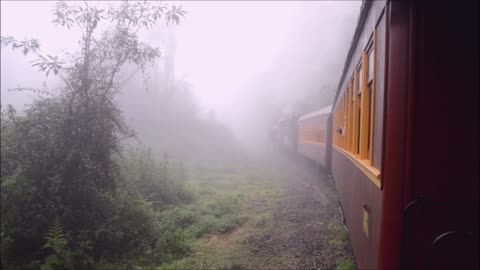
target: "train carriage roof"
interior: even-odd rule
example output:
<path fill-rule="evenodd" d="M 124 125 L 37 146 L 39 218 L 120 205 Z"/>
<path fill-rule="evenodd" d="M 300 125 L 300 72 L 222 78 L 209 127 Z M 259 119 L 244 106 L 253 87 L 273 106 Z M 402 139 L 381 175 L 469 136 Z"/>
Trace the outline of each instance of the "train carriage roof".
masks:
<path fill-rule="evenodd" d="M 360 8 L 360 12 L 357 23 L 352 40 L 350 44 L 350 47 L 348 51 L 343 70 L 337 87 L 337 91 L 334 100 L 333 104 L 336 104 L 340 93 L 342 89 L 341 88 L 352 59 L 353 54 L 356 46 L 359 39 L 365 23 L 369 10 L 372 5 L 372 1 L 362 0 L 362 4 Z"/>
<path fill-rule="evenodd" d="M 319 110 L 311 112 L 302 116 L 297 120 L 300 121 L 301 121 L 319 116 L 327 115 L 331 113 L 332 111 L 332 105 L 329 105 Z"/>

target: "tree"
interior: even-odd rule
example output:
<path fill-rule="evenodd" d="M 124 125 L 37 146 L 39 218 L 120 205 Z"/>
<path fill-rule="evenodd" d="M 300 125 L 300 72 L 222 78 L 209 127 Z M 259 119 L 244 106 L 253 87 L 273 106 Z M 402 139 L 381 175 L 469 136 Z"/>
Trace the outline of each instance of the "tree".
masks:
<path fill-rule="evenodd" d="M 168 23 L 179 23 L 180 19 L 186 12 L 175 5 L 170 7 L 160 2 L 123 2 L 118 5 L 112 5 L 106 10 L 91 6 L 87 1 L 77 5 L 61 1 L 55 4 L 53 11 L 54 23 L 70 29 L 76 27 L 82 31 L 79 53 L 70 54 L 67 60 L 57 56 L 47 55 L 42 52 L 39 41 L 35 39 L 18 40 L 13 37 L 1 37 L 1 47 L 11 46 L 13 50 L 20 49 L 24 55 L 33 54 L 35 58 L 32 64 L 47 76 L 51 73 L 60 77 L 65 85 L 59 96 L 37 99 L 21 118 L 10 109 L 5 116 L 2 112 L 2 236 L 5 228 L 9 237 L 15 240 L 15 253 L 19 255 L 42 251 L 43 236 L 52 220 L 58 219 L 67 232 L 73 235 L 89 232 L 89 238 L 95 237 L 97 229 L 105 225 L 106 219 L 110 214 L 104 203 L 115 190 L 118 170 L 112 156 L 119 152 L 121 139 L 134 134 L 124 122 L 121 112 L 115 103 L 114 98 L 133 75 L 160 56 L 160 50 L 140 41 L 139 31 L 150 29 L 163 19 Z M 129 63 L 136 65 L 137 69 L 127 76 L 120 76 L 121 67 Z M 112 26 L 102 33 L 97 31 L 103 22 Z"/>

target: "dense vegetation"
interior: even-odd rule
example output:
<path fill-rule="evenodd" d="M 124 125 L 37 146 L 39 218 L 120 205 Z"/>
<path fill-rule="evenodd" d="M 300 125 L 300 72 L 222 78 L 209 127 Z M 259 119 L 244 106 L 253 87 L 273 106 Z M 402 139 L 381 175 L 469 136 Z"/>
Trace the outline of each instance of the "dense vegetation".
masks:
<path fill-rule="evenodd" d="M 42 73 L 59 75 L 65 86 L 59 95 L 38 98 L 25 111 L 18 113 L 10 106 L 1 110 L 1 258 L 2 268 L 82 269 L 108 262 L 127 264 L 132 263 L 159 263 L 183 253 L 185 249 L 184 237 L 176 228 L 164 225 L 159 213 L 172 205 L 191 202 L 195 195 L 185 186 L 186 172 L 181 164 L 169 162 L 166 155 L 161 163 L 148 149 L 128 147 L 123 141 L 136 133 L 125 124 L 122 114 L 114 99 L 130 77 L 119 77 L 120 68 L 126 64 L 138 66 L 135 73 L 160 56 L 160 50 L 140 41 L 137 32 L 155 25 L 161 18 L 178 23 L 184 11 L 174 6 L 169 8 L 160 3 L 124 2 L 105 11 L 87 4 L 78 5 L 57 2 L 53 11 L 54 23 L 70 28 L 77 27 L 82 30 L 81 51 L 64 59 L 42 53 L 39 41 L 32 39 L 19 41 L 12 37 L 2 37 L 2 46 L 9 46 L 35 56 L 34 64 Z M 97 36 L 95 31 L 100 22 L 107 23 L 107 30 Z"/>
<path fill-rule="evenodd" d="M 85 163 L 89 162 L 87 153 L 84 163 L 80 161 L 82 152 L 72 147 L 61 147 L 63 135 L 59 134 L 58 123 L 45 123 L 43 119 L 50 119 L 43 113 L 55 110 L 48 107 L 51 103 L 42 100 L 33 106 L 22 116 L 17 115 L 12 109 L 2 112 L 2 187 L 1 192 L 2 266 L 33 267 L 43 265 L 46 269 L 91 267 L 93 263 L 104 260 L 117 262 L 135 260 L 141 255 L 145 260 L 161 257 L 161 254 L 174 254 L 181 251 L 180 247 L 172 250 L 173 246 L 181 244 L 181 236 L 160 227 L 157 211 L 171 205 L 193 200 L 193 195 L 185 188 L 184 181 L 186 176 L 183 167 L 170 164 L 166 160 L 161 163 L 157 162 L 148 151 L 137 149 L 130 149 L 121 155 L 109 157 L 111 177 L 108 185 L 101 181 L 109 176 L 101 174 L 94 169 L 97 168 L 101 173 L 106 168 L 93 164 L 86 169 Z M 155 255 L 150 258 L 144 254 L 149 254 L 155 249 Z"/>

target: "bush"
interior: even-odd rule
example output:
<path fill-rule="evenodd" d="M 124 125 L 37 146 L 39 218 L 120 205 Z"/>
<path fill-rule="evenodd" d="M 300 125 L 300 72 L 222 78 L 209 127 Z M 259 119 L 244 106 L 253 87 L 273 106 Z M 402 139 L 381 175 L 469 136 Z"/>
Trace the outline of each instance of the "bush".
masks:
<path fill-rule="evenodd" d="M 121 165 L 121 176 L 126 187 L 133 192 L 133 196 L 141 197 L 152 203 L 156 209 L 163 209 L 167 206 L 174 204 L 191 202 L 194 198 L 192 192 L 186 188 L 185 184 L 186 178 L 186 173 L 182 164 L 169 164 L 168 156 L 165 155 L 162 163 L 155 159 L 151 151 L 141 148 L 129 147 L 125 152 L 119 162 Z"/>
<path fill-rule="evenodd" d="M 53 245 L 54 238 L 44 239 L 45 235 L 53 225 L 51 220 L 57 220 L 65 236 L 66 246 L 74 258 L 85 258 L 81 261 L 100 260 L 127 261 L 145 257 L 152 249 L 158 254 L 166 254 L 184 252 L 183 234 L 170 229 L 166 230 L 174 236 L 168 236 L 163 232 L 158 217 L 157 210 L 165 209 L 170 205 L 192 201 L 194 194 L 185 187 L 186 173 L 182 166 L 169 164 L 167 159 L 159 163 L 148 151 L 139 149 L 126 151 L 123 158 L 112 158 L 114 152 L 112 147 L 110 156 L 104 156 L 89 148 L 83 148 L 82 138 L 77 138 L 72 134 L 65 136 L 65 128 L 76 130 L 66 124 L 75 122 L 72 115 L 64 114 L 64 109 L 61 99 L 45 99 L 36 102 L 23 115 L 19 115 L 10 107 L 1 113 L 1 133 L 2 137 L 1 158 L 1 250 L 2 268 L 9 264 L 26 266 L 32 262 L 31 267 L 38 268 L 42 263 L 52 268 L 59 267 L 69 268 L 76 267 L 77 263 L 69 263 L 65 254 L 53 253 L 45 245 Z"/>

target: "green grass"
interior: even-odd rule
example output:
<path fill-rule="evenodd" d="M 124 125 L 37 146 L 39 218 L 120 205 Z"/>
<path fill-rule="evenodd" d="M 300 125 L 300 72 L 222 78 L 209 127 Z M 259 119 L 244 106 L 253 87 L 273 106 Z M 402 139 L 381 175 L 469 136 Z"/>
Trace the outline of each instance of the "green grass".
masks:
<path fill-rule="evenodd" d="M 336 269 L 339 270 L 357 270 L 357 267 L 354 259 L 353 258 L 349 258 L 343 257 L 337 261 L 337 265 Z"/>
<path fill-rule="evenodd" d="M 163 224 L 180 228 L 185 232 L 187 242 L 189 246 L 189 253 L 184 257 L 161 264 L 157 269 L 194 269 L 203 268 L 242 269 L 250 263 L 243 258 L 249 252 L 248 247 L 242 245 L 242 241 L 248 233 L 269 226 L 276 203 L 283 198 L 283 191 L 274 179 L 263 176 L 252 168 L 246 167 L 242 168 L 228 168 L 224 170 L 200 170 L 191 174 L 191 180 L 187 183 L 195 192 L 193 203 L 177 206 L 160 213 L 160 218 Z M 279 264 L 282 258 L 264 258 L 272 265 Z"/>
<path fill-rule="evenodd" d="M 327 239 L 329 244 L 335 246 L 337 250 L 336 270 L 356 270 L 357 268 L 355 260 L 351 254 L 351 247 L 348 233 L 341 223 L 338 221 L 331 221 L 327 226 Z"/>

